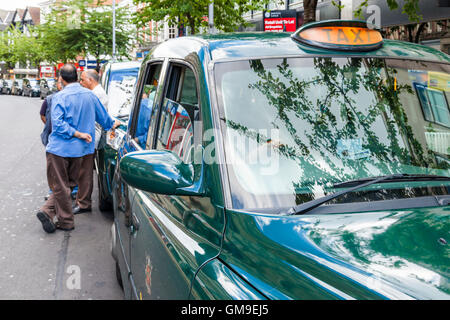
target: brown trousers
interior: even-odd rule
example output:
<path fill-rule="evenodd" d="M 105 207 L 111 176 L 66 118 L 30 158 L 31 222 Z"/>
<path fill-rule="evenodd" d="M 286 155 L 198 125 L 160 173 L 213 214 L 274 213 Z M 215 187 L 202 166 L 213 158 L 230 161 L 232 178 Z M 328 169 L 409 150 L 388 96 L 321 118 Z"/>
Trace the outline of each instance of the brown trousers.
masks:
<path fill-rule="evenodd" d="M 52 220 L 56 217 L 60 226 L 64 228 L 70 228 L 74 226 L 74 216 L 72 210 L 71 189 L 77 182 L 82 158 L 77 158 L 61 157 L 50 153 L 46 153 L 47 165 L 47 180 L 52 193 L 48 199 L 40 210 L 46 213 Z"/>
<path fill-rule="evenodd" d="M 78 191 L 76 201 L 77 205 L 82 209 L 87 209 L 92 207 L 92 201 L 91 197 L 93 189 L 93 177 L 94 163 L 95 153 L 86 155 L 81 158 L 81 163 L 79 171 L 78 179 Z"/>

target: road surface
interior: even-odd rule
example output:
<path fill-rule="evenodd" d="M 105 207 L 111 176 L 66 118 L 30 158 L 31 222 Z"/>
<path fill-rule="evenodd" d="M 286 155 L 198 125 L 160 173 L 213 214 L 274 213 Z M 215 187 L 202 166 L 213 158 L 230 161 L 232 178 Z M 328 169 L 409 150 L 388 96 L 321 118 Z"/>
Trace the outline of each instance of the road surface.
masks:
<path fill-rule="evenodd" d="M 52 234 L 45 233 L 36 215 L 48 191 L 45 168 L 45 151 L 39 136 L 43 126 L 38 113 L 42 102 L 39 98 L 0 95 L 0 112 L 1 116 L 0 137 L 0 299 L 106 299 L 110 300 L 123 299 L 123 293 L 115 278 L 115 265 L 110 253 L 110 230 L 113 219 L 112 213 L 101 213 L 97 208 L 97 187 L 95 183 L 93 197 L 94 201 L 92 213 L 85 213 L 75 216 L 75 230 L 68 232 L 58 230 Z"/>

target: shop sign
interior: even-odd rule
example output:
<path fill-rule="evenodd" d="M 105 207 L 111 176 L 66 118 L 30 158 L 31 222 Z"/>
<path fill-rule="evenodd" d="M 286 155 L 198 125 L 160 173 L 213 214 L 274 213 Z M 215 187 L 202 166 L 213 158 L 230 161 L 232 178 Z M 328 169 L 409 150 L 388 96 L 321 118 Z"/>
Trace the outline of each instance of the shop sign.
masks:
<path fill-rule="evenodd" d="M 263 15 L 264 19 L 263 24 L 264 22 L 264 31 L 269 32 L 295 32 L 297 28 L 297 12 L 294 10 L 275 10 L 271 11 L 265 11 Z"/>

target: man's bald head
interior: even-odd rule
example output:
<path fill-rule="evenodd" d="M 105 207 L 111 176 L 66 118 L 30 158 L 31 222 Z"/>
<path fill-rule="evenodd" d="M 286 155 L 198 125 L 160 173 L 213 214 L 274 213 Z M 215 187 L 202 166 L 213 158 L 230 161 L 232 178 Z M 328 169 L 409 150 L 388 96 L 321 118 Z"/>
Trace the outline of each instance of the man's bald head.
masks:
<path fill-rule="evenodd" d="M 92 69 L 89 69 L 85 71 L 87 76 L 91 79 L 97 83 L 99 82 L 99 74 L 96 70 Z"/>
<path fill-rule="evenodd" d="M 61 77 L 67 84 L 75 82 L 78 80 L 77 70 L 75 66 L 71 64 L 65 64 L 60 70 L 60 75 Z"/>
<path fill-rule="evenodd" d="M 99 80 L 99 75 L 97 71 L 92 69 L 87 69 L 89 70 L 85 70 L 81 75 L 81 84 L 85 87 L 91 90 L 95 88 L 98 84 Z"/>

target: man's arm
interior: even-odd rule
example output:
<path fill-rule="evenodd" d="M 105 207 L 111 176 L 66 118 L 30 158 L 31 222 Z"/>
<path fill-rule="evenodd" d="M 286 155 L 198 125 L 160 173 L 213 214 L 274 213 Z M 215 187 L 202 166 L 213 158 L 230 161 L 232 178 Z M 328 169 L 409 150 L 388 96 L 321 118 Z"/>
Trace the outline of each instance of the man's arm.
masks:
<path fill-rule="evenodd" d="M 46 118 L 45 116 L 47 108 L 48 108 L 47 99 L 44 99 L 44 100 L 41 107 L 40 112 L 40 117 L 43 123 L 45 124 L 46 122 Z"/>
<path fill-rule="evenodd" d="M 90 134 L 86 133 L 78 132 L 80 131 L 75 131 L 74 136 L 79 139 L 86 140 L 84 141 L 88 143 L 92 142 L 92 138 Z"/>
<path fill-rule="evenodd" d="M 52 104 L 51 116 L 52 126 L 52 131 L 60 135 L 66 139 L 69 139 L 73 137 L 76 131 L 76 129 L 70 126 L 64 119 L 65 110 L 62 106 L 61 101 L 55 99 Z"/>

